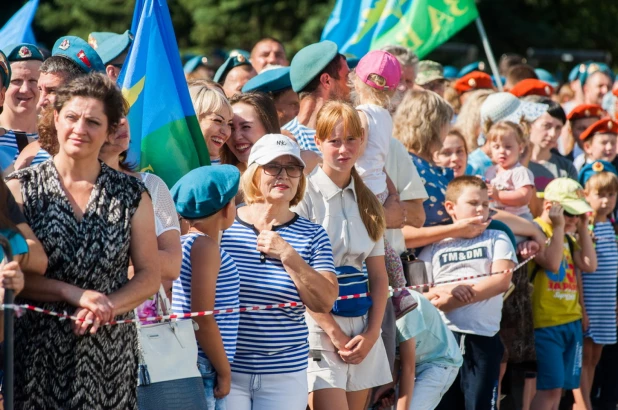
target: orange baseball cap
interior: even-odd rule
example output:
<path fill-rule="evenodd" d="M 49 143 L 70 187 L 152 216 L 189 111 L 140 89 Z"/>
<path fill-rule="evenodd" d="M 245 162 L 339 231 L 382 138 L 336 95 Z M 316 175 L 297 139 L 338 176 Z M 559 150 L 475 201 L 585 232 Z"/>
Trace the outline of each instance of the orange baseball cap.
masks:
<path fill-rule="evenodd" d="M 612 119 L 607 117 L 596 122 L 586 129 L 580 136 L 580 140 L 584 141 L 598 133 L 605 133 L 618 134 L 618 123 Z"/>
<path fill-rule="evenodd" d="M 509 92 L 519 98 L 526 96 L 533 95 L 548 97 L 552 95 L 554 91 L 554 89 L 551 85 L 546 82 L 536 79 L 524 79 L 516 84 L 514 87 L 509 90 Z"/>
<path fill-rule="evenodd" d="M 453 88 L 461 94 L 466 92 L 478 89 L 493 89 L 493 83 L 490 75 L 483 72 L 478 71 L 474 71 L 456 80 L 452 85 Z"/>
<path fill-rule="evenodd" d="M 575 107 L 570 111 L 566 118 L 570 121 L 588 118 L 592 117 L 596 117 L 600 118 L 604 116 L 604 112 L 603 108 L 599 105 L 595 104 L 581 104 Z"/>

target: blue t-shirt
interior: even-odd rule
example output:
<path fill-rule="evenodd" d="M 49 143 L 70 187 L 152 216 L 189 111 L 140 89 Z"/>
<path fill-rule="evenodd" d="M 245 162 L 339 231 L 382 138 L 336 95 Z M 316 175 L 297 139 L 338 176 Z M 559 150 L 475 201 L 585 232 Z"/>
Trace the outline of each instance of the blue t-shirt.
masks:
<path fill-rule="evenodd" d="M 396 321 L 397 333 L 397 342 L 400 343 L 415 337 L 416 352 L 415 350 L 416 366 L 427 363 L 438 365 L 460 367 L 463 361 L 461 352 L 458 344 L 453 334 L 444 323 L 437 309 L 431 303 L 428 299 L 416 292 L 410 292 L 418 303 L 418 307 L 398 320 Z"/>
<path fill-rule="evenodd" d="M 492 161 L 487 155 L 481 148 L 478 148 L 472 152 L 468 157 L 468 164 L 472 166 L 475 171 L 475 175 L 484 176 L 488 168 L 493 165 Z"/>
<path fill-rule="evenodd" d="M 28 246 L 25 239 L 21 234 L 11 230 L 7 229 L 0 229 L 0 235 L 6 237 L 9 241 L 13 255 L 17 255 L 24 254 L 28 253 Z M 4 259 L 4 250 L 0 246 L 0 260 Z"/>
<path fill-rule="evenodd" d="M 181 236 L 182 251 L 183 255 L 180 276 L 174 281 L 172 291 L 172 309 L 178 313 L 191 313 L 191 279 L 192 275 L 191 250 L 196 239 L 204 234 L 192 233 Z M 233 260 L 224 250 L 220 248 L 221 263 L 216 284 L 214 309 L 239 308 L 239 300 L 238 296 L 240 285 L 238 271 Z M 236 341 L 239 322 L 239 313 L 215 314 L 215 319 L 219 328 L 225 351 L 229 362 L 233 363 L 236 350 Z M 208 358 L 198 343 L 198 355 L 203 358 Z"/>
<path fill-rule="evenodd" d="M 452 169 L 439 167 L 432 164 L 414 154 L 410 153 L 410 155 L 427 192 L 428 198 L 423 203 L 426 216 L 425 227 L 450 223 L 451 219 L 444 206 L 446 189 L 449 183 L 454 177 Z"/>
<path fill-rule="evenodd" d="M 233 372 L 257 374 L 278 374 L 302 371 L 307 368 L 309 351 L 308 330 L 304 317 L 305 305 L 296 307 L 271 309 L 255 311 L 249 310 L 241 314 L 238 334 L 236 355 L 231 367 Z M 280 260 L 266 256 L 256 250 L 258 232 L 254 226 L 243 221 L 237 216 L 233 225 L 224 232 L 220 246 L 234 259 L 240 275 L 240 304 L 244 307 L 264 305 L 274 305 L 290 302 L 302 302 L 295 284 Z M 335 272 L 331 243 L 325 229 L 321 226 L 297 215 L 286 224 L 272 227 L 278 234 L 296 250 L 309 266 L 318 271 Z"/>
<path fill-rule="evenodd" d="M 2 171 L 12 164 L 13 164 L 19 155 L 19 151 L 17 141 L 17 139 L 13 130 L 7 130 L 4 134 L 0 136 L 0 166 L 2 166 Z M 26 133 L 26 137 L 38 140 L 38 134 L 34 133 Z"/>
<path fill-rule="evenodd" d="M 286 124 L 281 127 L 281 128 L 290 132 L 295 138 L 301 149 L 302 150 L 310 150 L 316 153 L 321 157 L 322 155 L 317 146 L 315 142 L 314 138 L 316 131 L 299 123 L 297 117 L 292 120 Z"/>

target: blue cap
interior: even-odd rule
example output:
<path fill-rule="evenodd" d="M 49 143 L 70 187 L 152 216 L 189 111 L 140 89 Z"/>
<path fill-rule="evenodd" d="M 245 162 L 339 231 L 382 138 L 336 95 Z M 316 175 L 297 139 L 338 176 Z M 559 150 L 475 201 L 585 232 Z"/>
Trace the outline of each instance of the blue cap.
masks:
<path fill-rule="evenodd" d="M 237 55 L 229 57 L 219 68 L 216 72 L 213 78 L 214 81 L 220 84 L 223 84 L 227 75 L 232 69 L 242 65 L 246 65 L 251 66 L 249 59 L 242 54 L 237 54 Z"/>
<path fill-rule="evenodd" d="M 450 80 L 458 77 L 458 73 L 459 71 L 456 67 L 452 66 L 448 65 L 450 66 L 444 66 L 443 69 L 443 73 L 444 77 Z"/>
<path fill-rule="evenodd" d="M 295 92 L 300 92 L 317 76 L 323 71 L 326 67 L 338 54 L 338 46 L 332 41 L 327 40 L 309 45 L 300 50 L 294 57 L 290 66 L 290 76 L 292 87 Z"/>
<path fill-rule="evenodd" d="M 578 178 L 579 181 L 582 186 L 585 186 L 586 182 L 593 176 L 599 173 L 604 172 L 610 172 L 618 176 L 618 173 L 616 169 L 611 163 L 604 160 L 598 160 L 591 163 L 588 163 L 583 166 L 579 173 Z"/>
<path fill-rule="evenodd" d="M 185 74 L 189 74 L 196 70 L 200 65 L 206 66 L 207 65 L 209 60 L 206 56 L 200 55 L 196 55 L 198 56 L 194 56 L 187 60 L 183 67 L 183 70 Z"/>
<path fill-rule="evenodd" d="M 241 55 L 246 58 L 244 59 L 250 60 L 251 57 L 250 52 L 247 51 L 242 49 L 234 49 L 227 53 L 227 58 L 234 57 L 240 55 Z"/>
<path fill-rule="evenodd" d="M 198 219 L 207 217 L 213 215 L 225 207 L 232 199 L 237 194 L 240 180 L 240 172 L 235 166 L 229 165 L 217 165 L 215 166 L 204 166 L 195 169 L 186 174 L 172 187 L 171 191 L 172 197 L 176 205 L 176 210 L 182 217 L 190 219 Z"/>
<path fill-rule="evenodd" d="M 253 91 L 258 91 L 267 93 L 270 92 L 279 92 L 287 89 L 291 89 L 290 72 L 290 67 L 282 67 L 280 68 L 267 69 L 251 79 L 243 86 L 242 91 L 243 93 Z"/>
<path fill-rule="evenodd" d="M 134 38 L 130 31 L 126 30 L 123 34 L 119 34 L 110 32 L 93 32 L 88 35 L 88 43 L 99 55 L 105 65 L 110 64 L 115 59 L 120 56 L 123 52 L 129 48 Z"/>
<path fill-rule="evenodd" d="M 597 72 L 601 72 L 605 74 L 610 77 L 611 81 L 613 82 L 615 78 L 614 74 L 608 65 L 604 63 L 596 62 L 591 62 L 582 72 L 580 67 L 580 71 L 579 80 L 582 87 L 586 82 L 589 77 Z"/>
<path fill-rule="evenodd" d="M 27 43 L 21 43 L 17 44 L 13 44 L 2 49 L 9 62 L 15 62 L 33 60 L 44 62 L 44 58 L 41 52 L 36 45 Z"/>
<path fill-rule="evenodd" d="M 11 71 L 10 64 L 5 54 L 0 50 L 0 77 L 2 81 L 0 83 L 3 87 L 8 88 L 11 78 Z"/>
<path fill-rule="evenodd" d="M 534 70 L 539 80 L 543 81 L 551 85 L 552 87 L 556 88 L 559 84 L 554 75 L 550 73 L 550 72 L 544 69 L 540 68 L 537 68 Z"/>
<path fill-rule="evenodd" d="M 105 72 L 105 66 L 99 55 L 87 42 L 80 38 L 75 36 L 64 36 L 57 40 L 52 49 L 52 56 L 59 56 L 67 58 L 78 66 L 87 74 L 93 72 Z"/>
<path fill-rule="evenodd" d="M 485 63 L 481 61 L 477 61 L 477 62 L 472 63 L 465 66 L 460 70 L 457 76 L 459 78 L 460 78 L 474 71 L 479 71 L 484 72 L 485 67 Z"/>

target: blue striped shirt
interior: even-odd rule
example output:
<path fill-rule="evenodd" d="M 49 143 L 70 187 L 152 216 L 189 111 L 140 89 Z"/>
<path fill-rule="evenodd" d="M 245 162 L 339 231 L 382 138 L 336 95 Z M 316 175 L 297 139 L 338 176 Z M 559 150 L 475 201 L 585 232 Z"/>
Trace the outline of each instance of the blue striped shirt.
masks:
<path fill-rule="evenodd" d="M 3 159 L 2 167 L 3 169 L 14 163 L 19 155 L 17 140 L 15 134 L 13 130 L 7 130 L 4 134 L 0 136 L 0 153 L 3 158 L 11 158 L 11 164 L 5 164 Z M 38 134 L 34 133 L 26 133 L 26 136 L 35 140 L 38 140 Z"/>
<path fill-rule="evenodd" d="M 37 153 L 33 159 L 30 165 L 33 166 L 43 162 L 53 157 L 47 152 L 47 151 L 41 148 Z"/>
<path fill-rule="evenodd" d="M 591 338 L 596 344 L 616 344 L 616 301 L 618 274 L 618 246 L 616 242 L 614 229 L 611 222 L 597 222 L 594 227 L 594 235 L 596 239 L 597 271 L 593 273 L 582 273 L 582 282 L 584 303 L 590 324 L 586 336 Z"/>
<path fill-rule="evenodd" d="M 280 308 L 258 311 L 249 311 L 241 313 L 235 361 L 231 364 L 233 372 L 256 374 L 277 374 L 301 371 L 307 368 L 309 348 L 308 339 L 308 329 L 304 318 L 305 306 L 290 308 Z M 297 288 L 279 260 L 266 256 L 264 260 L 256 249 L 258 232 L 253 225 L 248 224 L 237 217 L 233 225 L 224 232 L 221 245 L 232 257 L 236 263 L 240 276 L 240 302 L 243 307 L 301 301 Z M 272 228 L 299 253 L 299 254 L 314 270 L 335 272 L 332 250 L 329 238 L 323 227 L 297 215 L 290 222 Z"/>
<path fill-rule="evenodd" d="M 172 307 L 175 313 L 191 313 L 191 279 L 192 275 L 191 256 L 191 249 L 197 237 L 206 235 L 195 233 L 191 233 L 181 236 L 182 252 L 183 256 L 181 268 L 180 277 L 174 281 L 172 291 Z M 233 259 L 221 247 L 220 251 L 221 264 L 216 284 L 214 309 L 239 308 L 239 274 Z M 228 360 L 232 364 L 236 351 L 236 343 L 239 321 L 239 313 L 214 315 L 219 328 Z M 204 352 L 198 342 L 198 355 L 203 358 L 207 358 Z"/>
<path fill-rule="evenodd" d="M 321 157 L 322 155 L 317 146 L 315 142 L 314 138 L 316 131 L 299 123 L 297 117 L 291 121 L 281 127 L 281 128 L 290 132 L 295 138 L 299 145 L 302 150 L 310 150 L 316 153 Z"/>

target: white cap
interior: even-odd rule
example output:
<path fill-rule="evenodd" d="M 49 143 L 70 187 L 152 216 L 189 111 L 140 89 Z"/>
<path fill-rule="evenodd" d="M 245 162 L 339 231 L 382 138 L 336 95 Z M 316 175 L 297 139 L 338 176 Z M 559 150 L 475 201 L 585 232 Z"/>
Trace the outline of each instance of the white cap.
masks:
<path fill-rule="evenodd" d="M 510 93 L 507 92 L 491 93 L 483 103 L 480 110 L 481 116 L 481 127 L 490 119 L 494 124 L 500 121 L 510 121 L 519 124 L 522 118 L 526 121 L 533 122 L 547 111 L 548 105 L 544 104 L 522 101 Z"/>
<path fill-rule="evenodd" d="M 265 165 L 277 158 L 288 155 L 295 157 L 304 168 L 306 166 L 300 155 L 300 147 L 296 142 L 284 135 L 280 134 L 267 134 L 261 138 L 252 146 L 248 161 L 248 166 L 249 166 L 256 162 L 259 165 Z"/>

